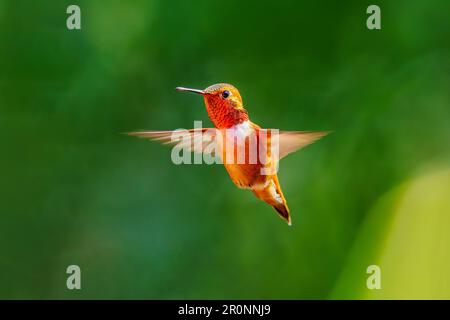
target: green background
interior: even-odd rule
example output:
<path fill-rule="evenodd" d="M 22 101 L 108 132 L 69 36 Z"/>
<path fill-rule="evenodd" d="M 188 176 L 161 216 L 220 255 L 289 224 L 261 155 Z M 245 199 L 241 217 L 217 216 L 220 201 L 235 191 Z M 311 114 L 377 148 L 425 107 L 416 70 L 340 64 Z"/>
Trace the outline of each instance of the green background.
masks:
<path fill-rule="evenodd" d="M 382 30 L 366 29 L 368 1 L 132 1 L 106 0 L 50 1 L 0 0 L 0 197 L 0 299 L 71 299 L 86 298 L 149 299 L 238 298 L 283 299 L 450 298 L 450 147 L 450 25 L 448 0 L 420 1 L 376 1 L 381 8 Z M 203 88 L 219 81 L 234 84 L 240 91 L 252 121 L 262 126 L 287 130 L 334 130 L 333 134 L 283 160 L 278 177 L 292 212 L 293 226 L 288 227 L 269 206 L 232 184 L 224 168 L 218 165 L 174 165 L 170 159 L 170 148 L 120 134 L 138 129 L 161 130 L 192 127 L 194 119 L 210 125 L 201 97 L 175 92 L 176 85 Z M 82 269 L 82 291 L 66 290 L 66 268 L 73 263 Z M 82 30 L 69 31 L 66 27 L 66 8 L 70 3 L 81 6 Z M 382 290 L 368 290 L 366 268 L 373 263 L 381 267 Z"/>

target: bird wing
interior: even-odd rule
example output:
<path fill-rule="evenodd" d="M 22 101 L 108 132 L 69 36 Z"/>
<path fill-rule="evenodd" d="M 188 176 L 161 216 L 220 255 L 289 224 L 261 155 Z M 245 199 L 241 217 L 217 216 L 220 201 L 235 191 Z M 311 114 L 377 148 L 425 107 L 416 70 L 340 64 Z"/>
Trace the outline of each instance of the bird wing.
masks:
<path fill-rule="evenodd" d="M 216 138 L 217 134 L 217 129 L 213 128 L 199 128 L 197 129 L 165 131 L 153 131 L 131 132 L 127 135 L 135 136 L 161 142 L 161 143 L 169 145 L 175 145 L 179 148 L 191 152 L 211 154 L 216 150 L 217 142 Z M 307 132 L 309 131 L 279 131 L 279 158 L 280 160 L 289 154 L 298 150 L 312 143 L 330 133 L 329 131 Z"/>
<path fill-rule="evenodd" d="M 126 133 L 129 135 L 161 142 L 161 143 L 169 145 L 175 145 L 179 148 L 187 151 L 199 153 L 210 153 L 215 150 L 216 139 L 215 141 L 216 133 L 216 129 L 212 128 L 197 128 L 199 129 L 164 131 L 150 131 L 134 132 Z"/>
<path fill-rule="evenodd" d="M 324 136 L 330 133 L 329 131 L 314 132 L 302 131 L 280 131 L 279 136 L 279 158 L 280 160 L 289 154 L 298 150 L 314 142 Z"/>

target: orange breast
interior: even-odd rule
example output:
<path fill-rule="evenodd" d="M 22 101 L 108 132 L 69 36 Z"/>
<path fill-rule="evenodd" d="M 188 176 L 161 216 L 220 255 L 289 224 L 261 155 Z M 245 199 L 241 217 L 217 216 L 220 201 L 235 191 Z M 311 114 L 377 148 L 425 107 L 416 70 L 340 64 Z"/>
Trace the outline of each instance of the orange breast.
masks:
<path fill-rule="evenodd" d="M 250 189 L 256 185 L 264 185 L 266 182 L 269 176 L 265 175 L 261 175 L 261 171 L 262 165 L 250 165 L 228 164 L 224 164 L 225 167 L 230 176 L 230 177 L 234 184 L 240 188 Z"/>
<path fill-rule="evenodd" d="M 260 144 L 259 131 L 259 127 L 248 121 L 226 130 L 221 130 L 222 138 L 219 143 L 219 149 L 223 163 L 233 182 L 240 188 L 251 188 L 256 185 L 265 185 L 270 178 L 263 170 L 268 168 L 274 165 L 271 160 L 264 145 Z"/>

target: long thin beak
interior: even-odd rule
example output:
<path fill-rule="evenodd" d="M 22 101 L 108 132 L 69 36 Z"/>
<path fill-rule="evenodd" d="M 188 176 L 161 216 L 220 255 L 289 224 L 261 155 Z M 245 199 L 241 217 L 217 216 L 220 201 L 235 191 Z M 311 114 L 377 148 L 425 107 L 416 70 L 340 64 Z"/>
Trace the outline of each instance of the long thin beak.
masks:
<path fill-rule="evenodd" d="M 194 89 L 182 87 L 176 87 L 177 92 L 178 91 L 188 92 L 192 92 L 203 95 L 206 93 L 202 90 Z"/>

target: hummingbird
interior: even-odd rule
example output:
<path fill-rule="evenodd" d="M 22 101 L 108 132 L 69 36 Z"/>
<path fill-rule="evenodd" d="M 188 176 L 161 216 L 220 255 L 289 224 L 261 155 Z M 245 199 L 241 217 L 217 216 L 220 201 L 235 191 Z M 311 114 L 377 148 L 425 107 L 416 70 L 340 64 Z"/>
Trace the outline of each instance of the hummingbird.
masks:
<path fill-rule="evenodd" d="M 289 208 L 280 186 L 277 173 L 279 160 L 291 153 L 314 142 L 329 133 L 328 131 L 278 131 L 278 154 L 276 155 L 267 146 L 263 151 L 266 157 L 264 162 L 249 163 L 248 156 L 243 164 L 225 160 L 226 138 L 217 139 L 219 154 L 223 161 L 224 166 L 232 181 L 238 188 L 251 190 L 256 197 L 273 207 L 282 219 L 291 225 L 291 217 Z M 199 128 L 188 130 L 188 133 L 194 137 L 198 133 L 213 135 L 231 131 L 234 135 L 244 139 L 237 139 L 238 143 L 233 146 L 235 152 L 243 149 L 249 151 L 249 137 L 255 138 L 260 141 L 264 129 L 250 121 L 248 112 L 244 107 L 243 101 L 237 88 L 230 84 L 224 83 L 217 83 L 202 90 L 182 87 L 177 87 L 176 91 L 191 92 L 202 96 L 205 104 L 207 113 L 215 128 Z M 173 131 L 143 131 L 127 133 L 130 135 L 158 141 L 167 144 L 173 143 L 172 135 Z M 199 147 L 189 146 L 188 151 L 205 153 L 202 142 Z M 271 169 L 268 174 L 262 173 L 262 169 Z M 270 145 L 271 136 L 270 132 L 266 135 Z"/>

